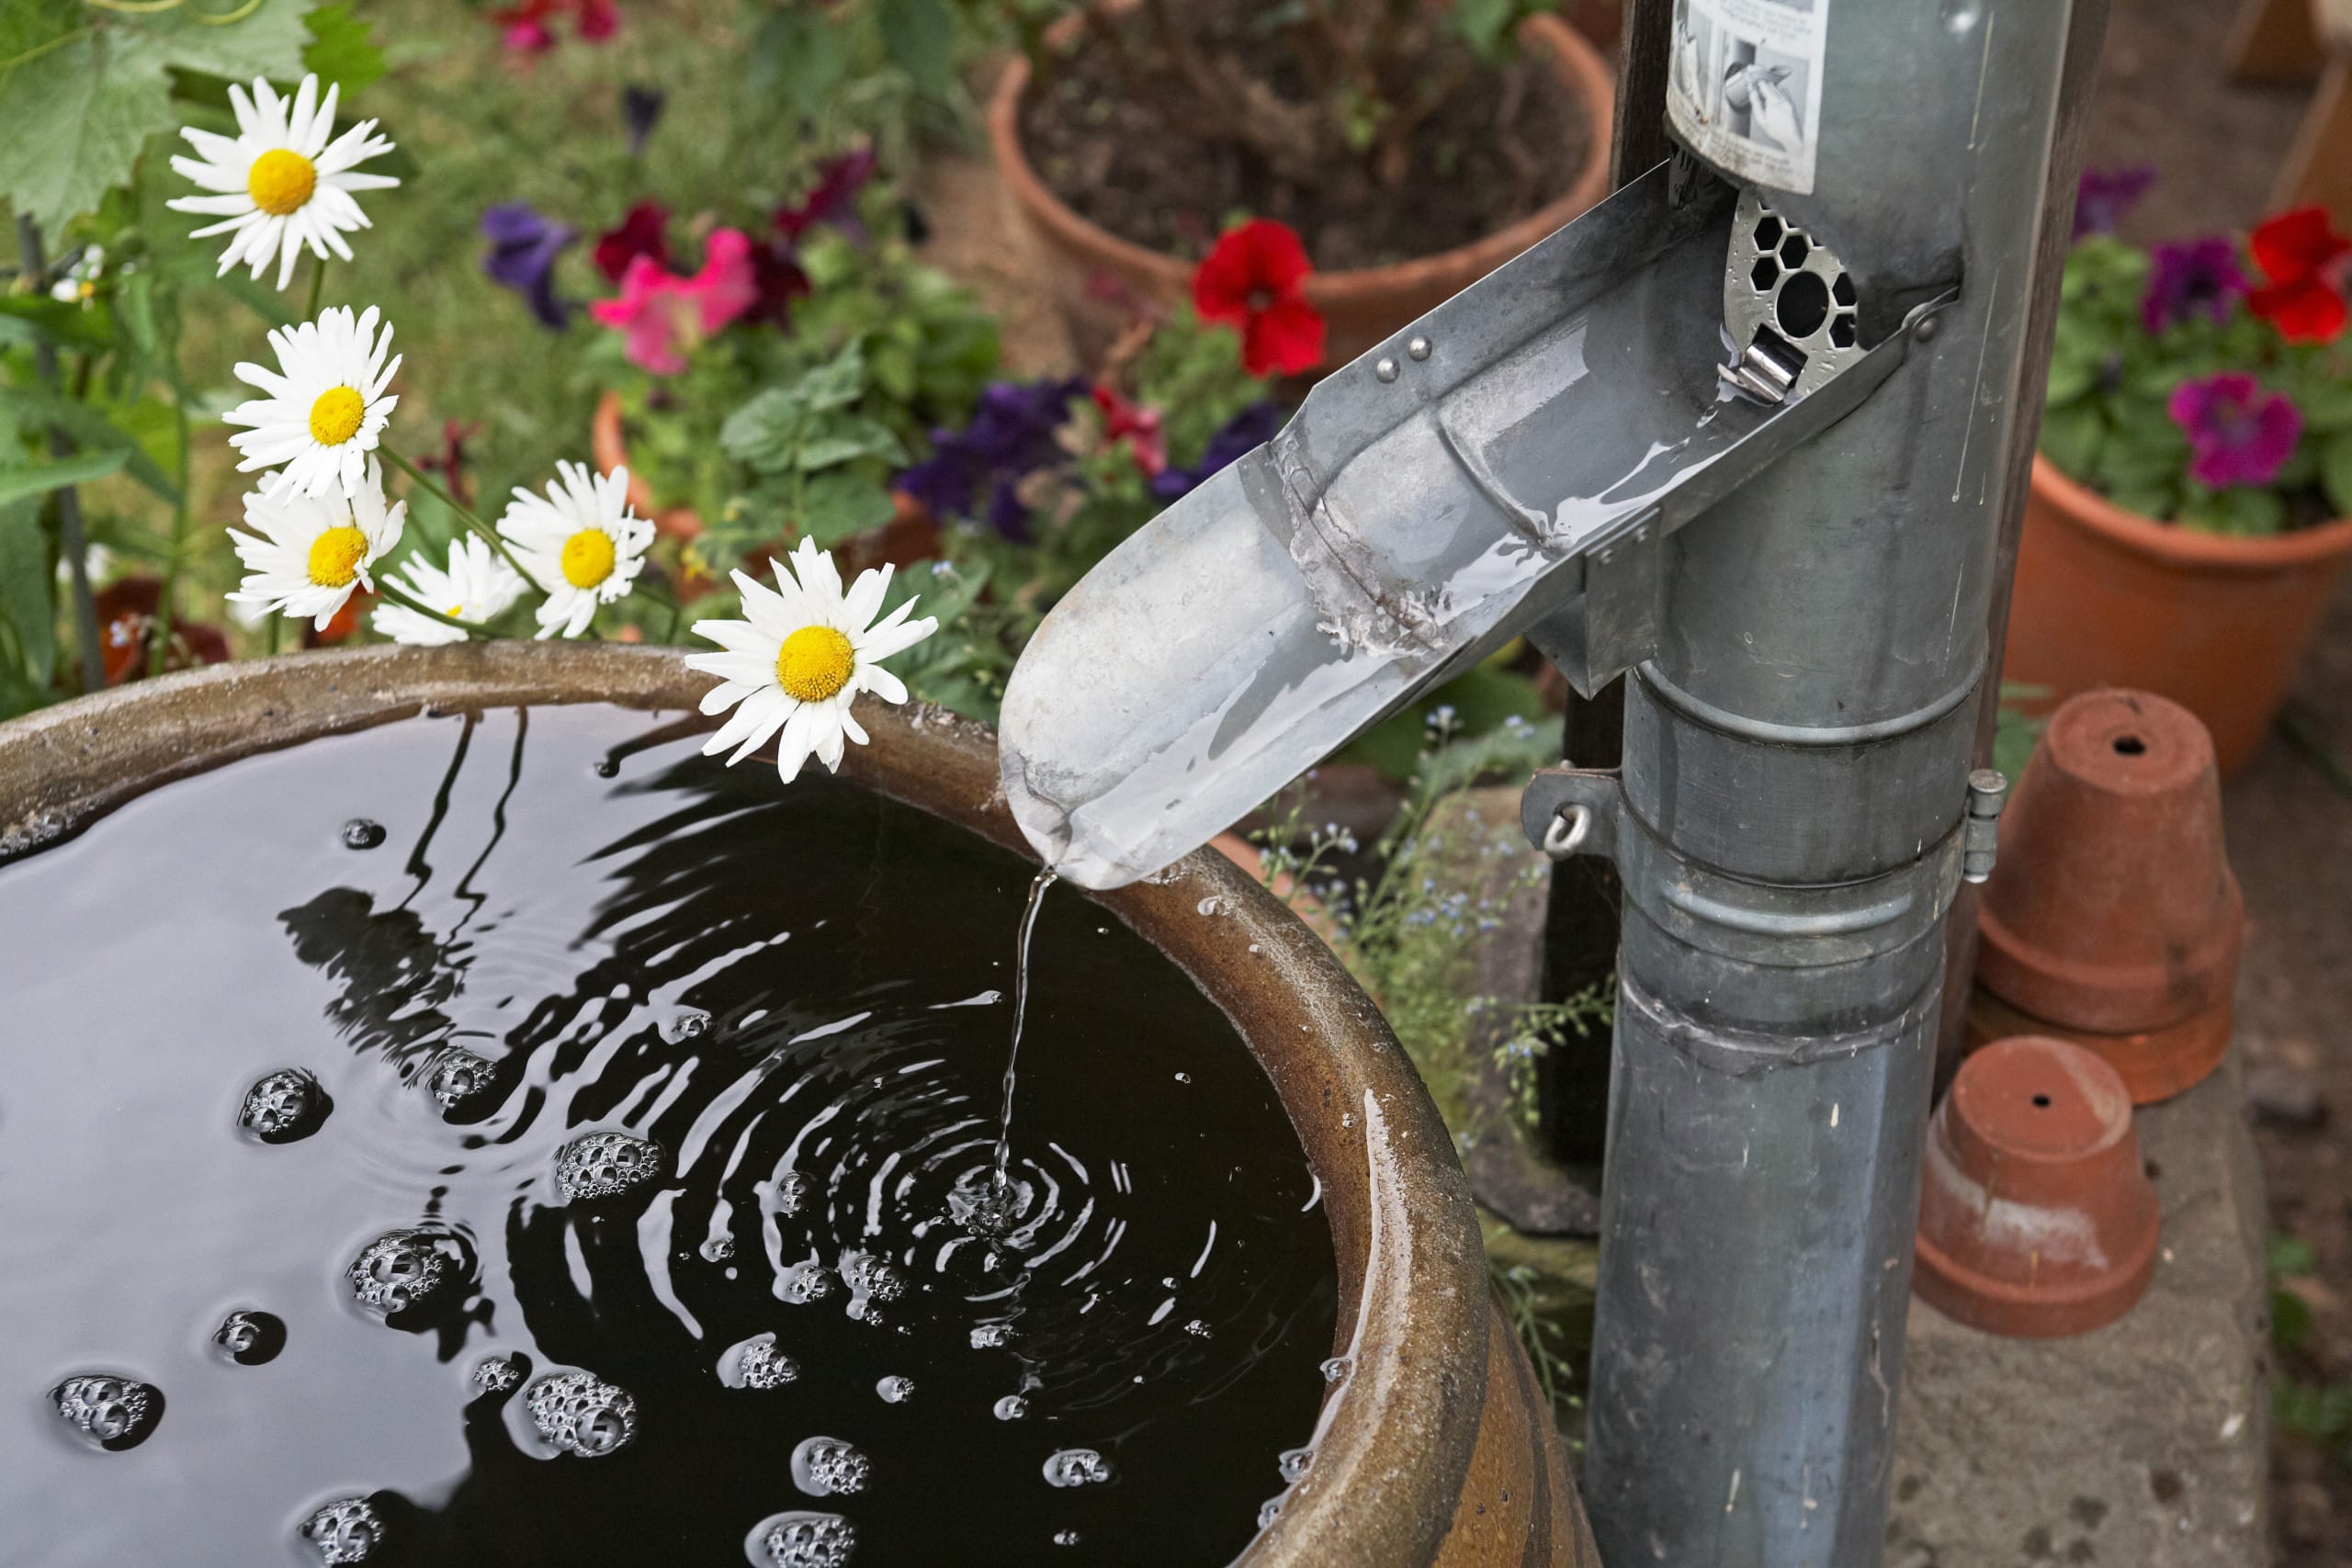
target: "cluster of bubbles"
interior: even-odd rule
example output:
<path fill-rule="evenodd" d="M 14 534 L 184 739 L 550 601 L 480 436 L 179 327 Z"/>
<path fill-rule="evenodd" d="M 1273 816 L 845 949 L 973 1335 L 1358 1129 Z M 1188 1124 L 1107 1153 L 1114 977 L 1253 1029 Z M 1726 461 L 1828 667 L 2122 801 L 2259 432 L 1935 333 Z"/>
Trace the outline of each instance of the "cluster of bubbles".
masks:
<path fill-rule="evenodd" d="M 371 850 L 380 846 L 386 840 L 387 832 L 382 825 L 368 818 L 355 818 L 345 822 L 341 830 L 341 839 L 345 847 L 356 851 Z"/>
<path fill-rule="evenodd" d="M 886 1403 L 896 1404 L 907 1403 L 913 1397 L 916 1386 L 912 1379 L 900 1375 L 889 1375 L 879 1379 L 876 1386 L 876 1394 Z"/>
<path fill-rule="evenodd" d="M 1049 1456 L 1042 1470 L 1047 1483 L 1058 1488 L 1070 1488 L 1091 1484 L 1108 1483 L 1113 1478 L 1112 1466 L 1097 1450 L 1082 1448 L 1058 1450 Z"/>
<path fill-rule="evenodd" d="M 775 1333 L 764 1333 L 733 1346 L 722 1354 L 717 1369 L 719 1381 L 726 1387 L 756 1390 L 774 1390 L 796 1381 L 801 1372 L 797 1362 L 776 1348 Z"/>
<path fill-rule="evenodd" d="M 568 1201 L 595 1201 L 619 1196 L 659 1179 L 663 1172 L 663 1152 L 657 1143 L 619 1133 L 593 1133 L 564 1145 L 557 1154 L 556 1173 L 559 1186 Z"/>
<path fill-rule="evenodd" d="M 365 1562 L 383 1541 L 386 1533 L 380 1515 L 366 1498 L 351 1497 L 330 1502 L 314 1512 L 300 1527 L 300 1535 L 316 1549 L 323 1564 L 356 1564 Z"/>
<path fill-rule="evenodd" d="M 100 1372 L 71 1376 L 51 1393 L 58 1415 L 85 1440 L 106 1450 L 116 1451 L 136 1446 L 152 1432 L 162 1413 L 163 1398 L 158 1389 L 123 1375 Z"/>
<path fill-rule="evenodd" d="M 824 1436 L 811 1436 L 796 1446 L 790 1462 L 792 1476 L 801 1491 L 813 1497 L 854 1494 L 864 1490 L 871 1474 L 871 1462 L 864 1453 L 846 1441 Z"/>
<path fill-rule="evenodd" d="M 402 1228 L 387 1232 L 368 1245 L 346 1270 L 346 1279 L 359 1305 L 387 1317 L 407 1312 L 441 1292 L 453 1272 L 451 1258 L 445 1253 L 441 1239 L 424 1230 Z"/>
<path fill-rule="evenodd" d="M 283 1321 L 273 1314 L 261 1311 L 242 1309 L 228 1313 L 213 1335 L 213 1344 L 233 1363 L 249 1366 L 264 1364 L 274 1359 L 286 1344 L 287 1331 Z"/>
<path fill-rule="evenodd" d="M 434 1060 L 426 1077 L 426 1088 L 447 1113 L 461 1112 L 494 1085 L 498 1071 L 496 1063 L 464 1049 L 452 1047 L 441 1052 Z"/>
<path fill-rule="evenodd" d="M 472 1385 L 481 1393 L 497 1394 L 512 1392 L 520 1382 L 526 1371 L 520 1358 L 512 1354 L 500 1354 L 484 1358 L 474 1366 L 469 1375 Z"/>
<path fill-rule="evenodd" d="M 758 1568 L 842 1568 L 849 1562 L 855 1546 L 855 1531 L 849 1520 L 838 1515 L 795 1510 L 762 1521 L 752 1531 L 746 1554 Z"/>
<path fill-rule="evenodd" d="M 635 1398 L 625 1390 L 585 1372 L 574 1372 L 545 1375 L 527 1388 L 525 1397 L 530 1417 L 542 1438 L 559 1450 L 583 1458 L 606 1456 L 626 1446 L 636 1435 L 638 1409 Z"/>
<path fill-rule="evenodd" d="M 300 1069 L 285 1069 L 267 1074 L 249 1088 L 239 1111 L 239 1125 L 248 1134 L 265 1144 L 288 1144 L 309 1136 L 323 1125 L 332 1104 L 314 1075 Z"/>

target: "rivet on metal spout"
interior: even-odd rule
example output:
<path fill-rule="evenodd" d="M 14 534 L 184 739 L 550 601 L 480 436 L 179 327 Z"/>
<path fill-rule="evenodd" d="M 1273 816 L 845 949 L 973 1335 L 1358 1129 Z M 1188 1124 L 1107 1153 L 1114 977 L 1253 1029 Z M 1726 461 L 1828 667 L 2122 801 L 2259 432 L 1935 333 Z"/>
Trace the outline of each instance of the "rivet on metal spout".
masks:
<path fill-rule="evenodd" d="M 1978 885 L 1989 880 L 1996 861 L 1998 819 L 2004 806 L 2009 781 L 1996 769 L 1982 768 L 1969 773 L 1962 852 L 1962 880 Z"/>

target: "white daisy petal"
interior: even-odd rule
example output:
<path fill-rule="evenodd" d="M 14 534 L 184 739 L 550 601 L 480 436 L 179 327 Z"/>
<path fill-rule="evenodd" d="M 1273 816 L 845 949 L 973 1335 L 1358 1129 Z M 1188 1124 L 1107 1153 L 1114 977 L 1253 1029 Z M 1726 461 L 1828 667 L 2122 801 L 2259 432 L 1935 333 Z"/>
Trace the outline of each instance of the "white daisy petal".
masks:
<path fill-rule="evenodd" d="M 373 563 L 397 544 L 404 518 L 404 503 L 387 507 L 382 496 L 380 470 L 371 462 L 366 467 L 360 486 L 319 496 L 259 489 L 244 497 L 244 519 L 250 533 L 232 529 L 229 535 L 246 574 L 233 599 L 311 621 L 322 631 L 356 591 L 371 591 Z"/>
<path fill-rule="evenodd" d="M 374 135 L 370 120 L 336 138 L 332 134 L 340 85 L 329 85 L 322 97 L 318 77 L 306 74 L 290 96 L 280 97 L 265 80 L 255 80 L 250 96 L 242 85 L 232 84 L 229 94 L 240 133 L 232 139 L 189 126 L 181 132 L 197 157 L 173 156 L 172 168 L 212 197 L 175 199 L 166 204 L 176 210 L 227 218 L 227 221 L 194 231 L 197 239 L 229 234 L 219 262 L 220 275 L 243 265 L 258 279 L 275 258 L 281 290 L 289 285 L 301 252 L 352 257 L 345 233 L 369 226 L 350 193 L 398 185 L 396 177 L 353 173 L 353 165 L 392 150 L 390 140 Z"/>

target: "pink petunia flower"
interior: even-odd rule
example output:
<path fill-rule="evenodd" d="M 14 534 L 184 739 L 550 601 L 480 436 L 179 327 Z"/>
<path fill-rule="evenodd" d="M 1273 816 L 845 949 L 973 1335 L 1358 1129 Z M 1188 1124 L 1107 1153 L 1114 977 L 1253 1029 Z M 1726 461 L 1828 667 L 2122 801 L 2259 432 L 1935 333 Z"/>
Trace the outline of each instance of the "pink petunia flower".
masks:
<path fill-rule="evenodd" d="M 760 298 L 752 241 L 740 230 L 722 227 L 709 235 L 702 268 L 690 278 L 671 273 L 648 254 L 631 258 L 621 278 L 619 298 L 593 303 L 589 310 L 595 320 L 625 332 L 627 356 L 631 362 L 656 374 L 673 375 L 685 370 L 685 352 L 743 315 Z"/>
<path fill-rule="evenodd" d="M 2182 383 L 2172 394 L 2166 412 L 2189 440 L 2192 451 L 2189 477 L 2210 489 L 2269 485 L 2293 453 L 2302 430 L 2302 416 L 2292 400 L 2283 394 L 2266 393 L 2252 375 L 2230 372 Z"/>

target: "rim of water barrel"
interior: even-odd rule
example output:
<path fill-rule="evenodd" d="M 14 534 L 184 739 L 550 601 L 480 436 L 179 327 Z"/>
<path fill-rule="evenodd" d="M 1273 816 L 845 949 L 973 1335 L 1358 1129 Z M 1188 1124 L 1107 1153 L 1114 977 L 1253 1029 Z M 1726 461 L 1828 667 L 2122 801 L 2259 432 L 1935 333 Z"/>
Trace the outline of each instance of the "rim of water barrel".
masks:
<path fill-rule="evenodd" d="M 1338 1354 L 1351 1369 L 1324 1402 L 1312 1466 L 1238 1561 L 1253 1568 L 1428 1561 L 1447 1533 L 1475 1445 L 1487 1374 L 1488 1283 L 1472 1198 L 1441 1117 L 1384 1019 L 1327 947 L 1279 899 L 1221 856 L 1203 850 L 1148 882 L 1091 897 L 1159 948 L 1227 1015 L 1272 1078 L 1317 1177 L 1339 1268 Z M 695 709 L 710 678 L 686 669 L 679 650 L 623 645 L 497 642 L 431 648 L 378 647 L 233 662 L 129 684 L 0 724 L 0 863 L 57 844 L 149 789 L 264 751 L 430 713 L 591 703 L 674 713 L 681 736 L 718 727 Z M 873 744 L 849 748 L 842 775 L 1032 858 L 1002 799 L 991 729 L 927 705 L 894 707 L 865 697 L 855 710 Z"/>

